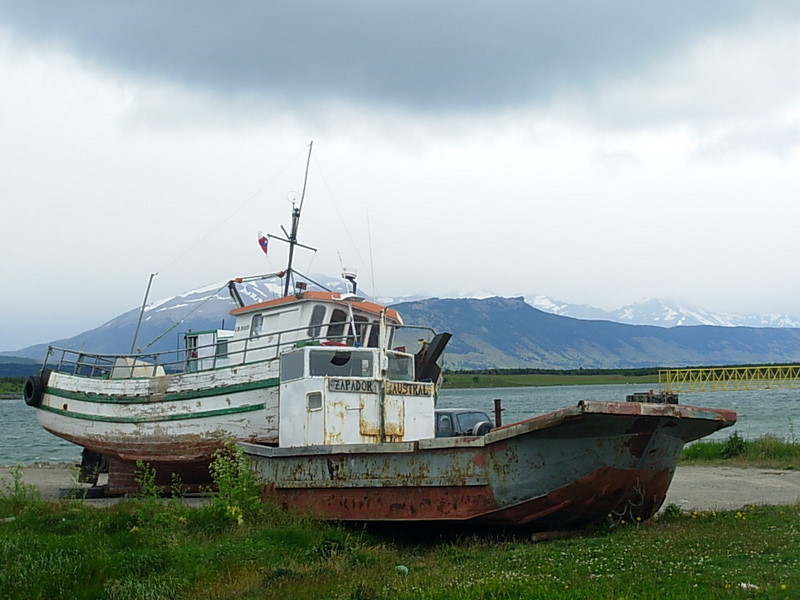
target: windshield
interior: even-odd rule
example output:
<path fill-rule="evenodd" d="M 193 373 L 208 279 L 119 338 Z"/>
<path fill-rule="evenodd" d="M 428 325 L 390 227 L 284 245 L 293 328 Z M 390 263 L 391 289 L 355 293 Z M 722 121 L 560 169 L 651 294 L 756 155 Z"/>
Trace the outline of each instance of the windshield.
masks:
<path fill-rule="evenodd" d="M 311 376 L 363 377 L 374 377 L 373 360 L 374 352 L 366 350 L 315 350 L 310 352 L 309 370 Z"/>
<path fill-rule="evenodd" d="M 469 432 L 477 424 L 484 421 L 492 422 L 484 412 L 469 412 L 467 413 L 458 414 L 457 417 L 460 432 Z"/>
<path fill-rule="evenodd" d="M 398 381 L 414 381 L 414 365 L 413 356 L 393 353 L 388 353 L 387 375 L 388 379 Z"/>

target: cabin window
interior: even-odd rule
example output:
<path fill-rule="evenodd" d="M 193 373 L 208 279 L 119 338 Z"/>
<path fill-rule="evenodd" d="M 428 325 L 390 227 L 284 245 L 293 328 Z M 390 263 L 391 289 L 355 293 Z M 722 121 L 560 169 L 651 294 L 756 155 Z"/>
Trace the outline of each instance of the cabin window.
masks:
<path fill-rule="evenodd" d="M 300 351 L 282 353 L 280 361 L 280 381 L 282 382 L 301 378 L 304 374 L 304 353 Z"/>
<path fill-rule="evenodd" d="M 252 317 L 249 338 L 256 338 L 260 336 L 262 332 L 263 322 L 263 314 L 257 314 Z"/>
<path fill-rule="evenodd" d="M 358 315 L 356 315 L 352 318 L 355 324 L 355 339 L 353 336 L 352 325 L 350 329 L 350 336 L 348 340 L 348 345 L 355 345 L 354 342 L 361 346 L 365 345 L 368 326 L 368 321 L 366 317 Z"/>
<path fill-rule="evenodd" d="M 342 350 L 330 351 L 316 350 L 310 352 L 310 362 L 309 367 L 311 376 L 361 377 L 374 377 L 374 369 L 373 352 L 368 351 Z"/>
<path fill-rule="evenodd" d="M 185 369 L 188 371 L 193 371 L 197 370 L 197 364 L 198 354 L 197 350 L 198 346 L 198 337 L 195 335 L 186 335 L 185 340 L 186 353 L 185 356 L 186 364 Z"/>
<path fill-rule="evenodd" d="M 414 363 L 413 356 L 388 353 L 387 376 L 390 380 L 403 381 L 414 381 Z"/>
<path fill-rule="evenodd" d="M 228 339 L 218 339 L 216 342 L 215 356 L 218 358 L 223 358 L 227 357 L 228 353 Z"/>
<path fill-rule="evenodd" d="M 307 335 L 311 338 L 318 338 L 321 334 L 321 326 L 324 321 L 326 307 L 322 305 L 317 305 L 313 308 L 307 331 Z"/>
<path fill-rule="evenodd" d="M 379 335 L 380 327 L 378 321 L 372 321 L 371 323 L 368 341 L 366 346 L 376 348 L 379 346 Z"/>
<path fill-rule="evenodd" d="M 333 340 L 341 340 L 344 336 L 345 327 L 347 320 L 347 314 L 342 309 L 334 309 L 332 312 L 330 322 L 327 333 L 327 338 Z"/>
<path fill-rule="evenodd" d="M 311 392 L 306 395 L 307 401 L 307 410 L 316 410 L 322 408 L 322 392 Z"/>

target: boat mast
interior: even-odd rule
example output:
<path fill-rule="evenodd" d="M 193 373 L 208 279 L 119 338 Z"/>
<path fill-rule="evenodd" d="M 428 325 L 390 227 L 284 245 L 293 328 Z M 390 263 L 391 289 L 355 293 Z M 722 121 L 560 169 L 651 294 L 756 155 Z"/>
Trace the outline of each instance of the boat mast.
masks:
<path fill-rule="evenodd" d="M 293 206 L 292 215 L 292 220 L 291 233 L 286 235 L 289 245 L 288 264 L 287 264 L 284 289 L 284 296 L 289 296 L 289 289 L 293 271 L 292 266 L 295 246 L 298 245 L 297 238 L 297 234 L 301 212 L 306 191 L 308 174 L 309 170 L 311 154 L 314 141 L 310 141 L 307 160 L 302 191 L 299 206 Z"/>
<path fill-rule="evenodd" d="M 151 273 L 148 282 L 143 302 L 140 311 L 132 342 L 130 352 L 130 354 L 134 354 L 137 340 L 143 316 L 147 303 L 153 279 L 158 273 Z"/>

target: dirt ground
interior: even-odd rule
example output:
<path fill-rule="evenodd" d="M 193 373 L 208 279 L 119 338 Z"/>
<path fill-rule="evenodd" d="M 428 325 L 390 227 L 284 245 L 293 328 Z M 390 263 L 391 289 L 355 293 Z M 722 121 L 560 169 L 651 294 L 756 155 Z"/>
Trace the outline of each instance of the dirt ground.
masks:
<path fill-rule="evenodd" d="M 800 471 L 788 471 L 757 469 L 741 469 L 726 467 L 705 467 L 683 466 L 678 468 L 663 506 L 675 504 L 686 510 L 723 510 L 736 509 L 753 504 L 788 505 L 800 503 Z M 58 499 L 62 490 L 73 490 L 88 487 L 88 484 L 77 484 L 75 468 L 68 465 L 36 465 L 23 468 L 22 482 L 35 485 L 45 499 Z M 13 483 L 9 468 L 0 467 L 0 491 L 5 492 L 7 487 Z M 100 503 L 104 501 L 89 500 Z"/>
<path fill-rule="evenodd" d="M 663 506 L 674 504 L 681 506 L 685 510 L 724 510 L 737 509 L 747 505 L 791 505 L 800 503 L 800 471 L 788 471 L 752 468 L 748 469 L 725 467 L 710 467 L 680 466 L 677 470 Z"/>

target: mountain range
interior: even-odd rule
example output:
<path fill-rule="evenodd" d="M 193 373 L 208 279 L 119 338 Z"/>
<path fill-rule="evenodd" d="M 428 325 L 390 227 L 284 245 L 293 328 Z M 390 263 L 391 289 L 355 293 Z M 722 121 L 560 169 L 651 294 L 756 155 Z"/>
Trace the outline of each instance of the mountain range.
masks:
<path fill-rule="evenodd" d="M 425 323 L 437 329 L 453 332 L 453 337 L 445 355 L 445 367 L 455 369 L 490 368 L 546 368 L 565 369 L 588 368 L 622 368 L 743 364 L 790 363 L 800 361 L 800 329 L 788 328 L 719 327 L 706 325 L 671 327 L 623 324 L 602 320 L 582 320 L 544 312 L 531 306 L 522 297 L 514 298 L 460 299 L 432 299 L 395 305 L 407 321 Z"/>
<path fill-rule="evenodd" d="M 526 303 L 545 312 L 581 319 L 604 320 L 620 323 L 668 327 L 688 325 L 708 325 L 730 327 L 800 327 L 800 318 L 785 314 L 753 314 L 739 315 L 728 313 L 713 312 L 684 302 L 654 298 L 626 305 L 610 311 L 583 304 L 572 304 L 556 300 L 544 295 L 530 295 L 525 297 Z"/>
<path fill-rule="evenodd" d="M 409 324 L 421 324 L 454 334 L 445 354 L 445 368 L 457 369 L 506 368 L 612 368 L 800 362 L 800 321 L 787 315 L 745 316 L 718 314 L 662 300 L 650 300 L 607 312 L 590 306 L 567 304 L 540 295 L 514 298 L 405 298 L 393 303 Z M 233 319 L 227 314 L 233 305 L 225 283 L 210 288 L 195 290 L 146 306 L 134 347 L 142 353 L 182 349 L 184 332 L 233 327 Z M 130 353 L 141 309 L 132 309 L 96 328 L 67 339 L 53 341 L 54 346 L 97 353 Z M 260 302 L 281 294 L 276 281 L 257 281 L 239 284 L 238 291 L 247 304 Z M 43 360 L 48 345 L 37 345 L 1 355 Z M 325 286 L 340 291 L 346 290 L 343 281 L 317 279 Z"/>

